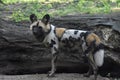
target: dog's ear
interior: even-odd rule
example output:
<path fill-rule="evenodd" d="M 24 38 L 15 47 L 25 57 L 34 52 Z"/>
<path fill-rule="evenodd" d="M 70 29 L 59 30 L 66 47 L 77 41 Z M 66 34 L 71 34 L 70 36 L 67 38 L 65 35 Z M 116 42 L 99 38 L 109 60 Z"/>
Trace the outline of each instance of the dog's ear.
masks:
<path fill-rule="evenodd" d="M 30 20 L 33 24 L 33 22 L 37 21 L 37 16 L 35 14 L 31 14 L 30 16 Z"/>
<path fill-rule="evenodd" d="M 42 19 L 41 21 L 46 25 L 49 23 L 50 19 L 50 18 L 49 14 L 46 14 Z"/>

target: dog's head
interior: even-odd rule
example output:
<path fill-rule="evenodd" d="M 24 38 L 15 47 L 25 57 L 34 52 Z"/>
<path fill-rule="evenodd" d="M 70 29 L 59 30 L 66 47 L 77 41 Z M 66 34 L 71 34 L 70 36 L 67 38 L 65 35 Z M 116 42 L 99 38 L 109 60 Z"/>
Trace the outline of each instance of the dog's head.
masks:
<path fill-rule="evenodd" d="M 46 35 L 50 30 L 50 26 L 49 21 L 50 21 L 50 17 L 47 13 L 41 20 L 38 20 L 36 15 L 35 14 L 31 14 L 30 16 L 30 20 L 32 23 L 30 26 L 30 31 L 31 29 L 34 35 L 38 40 L 42 42 L 44 39 Z"/>

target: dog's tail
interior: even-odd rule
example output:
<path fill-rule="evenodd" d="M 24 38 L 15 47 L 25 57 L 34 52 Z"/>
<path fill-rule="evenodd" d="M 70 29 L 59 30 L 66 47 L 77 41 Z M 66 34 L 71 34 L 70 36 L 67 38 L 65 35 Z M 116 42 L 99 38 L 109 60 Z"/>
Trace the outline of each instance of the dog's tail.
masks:
<path fill-rule="evenodd" d="M 100 67 L 103 65 L 104 61 L 104 46 L 101 42 L 100 44 L 96 46 L 95 44 L 94 47 L 95 47 L 94 50 L 95 48 L 93 56 L 96 64 L 99 68 Z"/>
<path fill-rule="evenodd" d="M 101 67 L 103 65 L 104 61 L 104 49 L 101 49 L 97 50 L 94 54 L 94 59 L 97 66 Z"/>

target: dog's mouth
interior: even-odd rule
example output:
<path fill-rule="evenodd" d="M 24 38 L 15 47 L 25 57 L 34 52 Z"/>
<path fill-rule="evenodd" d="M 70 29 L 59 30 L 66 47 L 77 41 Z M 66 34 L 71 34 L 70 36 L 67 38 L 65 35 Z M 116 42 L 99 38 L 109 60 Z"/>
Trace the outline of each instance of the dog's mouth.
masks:
<path fill-rule="evenodd" d="M 38 41 L 39 40 L 41 43 L 43 41 L 45 37 L 45 33 L 43 29 L 42 28 L 37 26 L 33 26 L 32 30 L 34 35 Z"/>

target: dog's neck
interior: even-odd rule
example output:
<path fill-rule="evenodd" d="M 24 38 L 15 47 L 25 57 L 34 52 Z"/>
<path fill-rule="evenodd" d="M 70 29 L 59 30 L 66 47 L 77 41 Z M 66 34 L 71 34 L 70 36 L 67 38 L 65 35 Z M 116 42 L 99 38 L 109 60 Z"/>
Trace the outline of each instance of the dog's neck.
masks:
<path fill-rule="evenodd" d="M 55 31 L 56 27 L 54 25 L 50 24 L 50 26 L 48 27 L 50 27 L 48 31 L 47 30 L 48 35 L 49 33 Z"/>
<path fill-rule="evenodd" d="M 51 25 L 50 27 L 45 33 L 45 35 L 48 35 L 49 34 L 51 30 Z"/>
<path fill-rule="evenodd" d="M 46 36 L 43 41 L 43 43 L 50 42 L 49 39 L 54 36 L 56 35 L 52 33 L 56 32 L 55 31 L 56 26 L 55 28 L 55 26 L 51 24 L 51 25 L 48 26 L 50 27 L 46 33 L 45 31 L 45 36 Z"/>
<path fill-rule="evenodd" d="M 49 27 L 49 28 L 45 33 L 46 36 L 52 33 L 55 33 L 56 27 L 54 25 L 50 24 Z"/>

